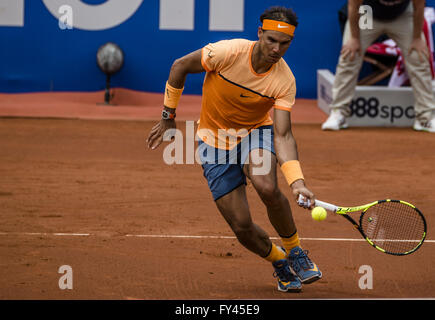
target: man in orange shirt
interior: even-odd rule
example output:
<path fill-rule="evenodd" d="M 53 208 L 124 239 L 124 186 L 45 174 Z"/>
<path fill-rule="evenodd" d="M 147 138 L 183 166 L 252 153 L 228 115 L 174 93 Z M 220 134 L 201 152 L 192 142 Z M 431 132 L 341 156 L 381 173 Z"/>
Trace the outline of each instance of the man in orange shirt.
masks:
<path fill-rule="evenodd" d="M 206 72 L 203 88 L 202 107 L 197 134 L 199 138 L 198 148 L 205 176 L 217 207 L 243 246 L 273 264 L 280 291 L 299 292 L 303 283 L 310 283 L 321 278 L 322 274 L 308 256 L 306 250 L 302 250 L 289 203 L 278 187 L 276 167 L 279 164 L 296 200 L 302 195 L 305 208 L 313 208 L 315 196 L 306 186 L 298 158 L 297 146 L 291 130 L 291 108 L 295 102 L 296 88 L 294 76 L 283 58 L 293 39 L 298 22 L 293 10 L 283 7 L 271 7 L 260 16 L 262 25 L 258 30 L 259 41 L 250 41 L 242 39 L 225 40 L 210 44 L 175 61 L 172 66 L 166 86 L 162 120 L 153 127 L 147 139 L 148 147 L 154 149 L 161 144 L 165 131 L 175 128 L 175 111 L 182 92 L 187 74 Z M 248 177 L 266 207 L 271 224 L 282 239 L 283 248 L 272 243 L 267 233 L 252 221 L 246 194 L 246 177 Z M 274 108 L 273 122 L 268 112 Z"/>

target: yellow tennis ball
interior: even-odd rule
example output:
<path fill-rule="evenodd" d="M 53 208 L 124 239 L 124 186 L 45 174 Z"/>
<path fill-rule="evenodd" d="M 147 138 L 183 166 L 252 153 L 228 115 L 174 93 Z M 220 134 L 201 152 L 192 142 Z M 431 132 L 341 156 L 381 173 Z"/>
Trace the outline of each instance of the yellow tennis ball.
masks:
<path fill-rule="evenodd" d="M 311 212 L 312 218 L 317 221 L 321 221 L 327 218 L 327 214 L 326 210 L 322 207 L 315 207 Z"/>

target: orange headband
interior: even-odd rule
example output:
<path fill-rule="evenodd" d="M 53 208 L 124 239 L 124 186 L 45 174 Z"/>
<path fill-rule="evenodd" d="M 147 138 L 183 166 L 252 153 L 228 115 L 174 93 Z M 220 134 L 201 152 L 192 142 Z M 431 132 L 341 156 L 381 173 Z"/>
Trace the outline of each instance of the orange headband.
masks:
<path fill-rule="evenodd" d="M 293 37 L 294 36 L 294 32 L 296 27 L 287 23 L 280 21 L 265 19 L 264 18 L 262 29 L 266 30 L 270 30 L 282 32 L 289 35 Z"/>

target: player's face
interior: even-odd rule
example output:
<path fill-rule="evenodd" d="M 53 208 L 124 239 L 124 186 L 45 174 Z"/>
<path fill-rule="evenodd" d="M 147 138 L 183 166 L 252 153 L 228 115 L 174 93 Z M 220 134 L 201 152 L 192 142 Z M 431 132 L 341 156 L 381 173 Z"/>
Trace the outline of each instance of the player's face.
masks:
<path fill-rule="evenodd" d="M 289 47 L 293 38 L 291 36 L 281 32 L 269 30 L 265 31 L 259 28 L 258 35 L 259 39 L 260 49 L 264 58 L 266 63 L 277 63 L 280 59 L 285 54 Z"/>

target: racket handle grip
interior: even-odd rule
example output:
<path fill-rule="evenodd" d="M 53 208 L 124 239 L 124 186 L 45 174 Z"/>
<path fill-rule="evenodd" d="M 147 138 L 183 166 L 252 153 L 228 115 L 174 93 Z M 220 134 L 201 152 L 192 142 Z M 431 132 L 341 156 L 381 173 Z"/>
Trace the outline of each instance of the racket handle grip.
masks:
<path fill-rule="evenodd" d="M 337 211 L 338 207 L 334 205 L 323 201 L 317 200 L 315 200 L 315 206 L 317 206 L 322 207 L 327 210 L 335 213 Z"/>
<path fill-rule="evenodd" d="M 317 200 L 315 200 L 315 206 L 318 207 L 316 206 L 322 207 L 327 210 L 335 213 L 337 211 L 338 207 L 334 205 L 323 201 Z M 309 199 L 307 203 L 303 200 L 304 197 L 300 194 L 299 193 L 298 204 L 305 207 L 309 207 L 310 205 Z"/>

